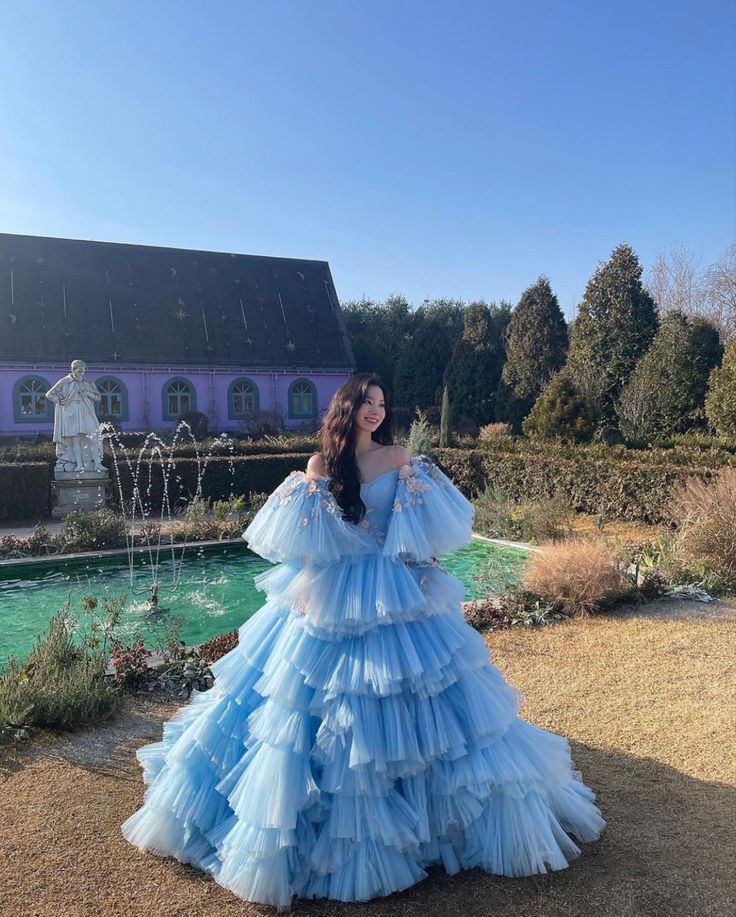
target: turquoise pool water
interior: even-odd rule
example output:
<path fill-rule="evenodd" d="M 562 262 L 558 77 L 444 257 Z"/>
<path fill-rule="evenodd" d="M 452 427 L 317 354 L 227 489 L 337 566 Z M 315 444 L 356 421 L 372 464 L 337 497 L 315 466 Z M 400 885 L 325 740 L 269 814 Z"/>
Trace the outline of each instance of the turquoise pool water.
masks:
<path fill-rule="evenodd" d="M 131 638 L 139 629 L 147 646 L 155 646 L 166 620 L 182 617 L 181 638 L 188 644 L 197 644 L 215 635 L 236 628 L 262 606 L 266 597 L 253 586 L 253 576 L 271 566 L 239 543 L 203 549 L 189 549 L 181 561 L 181 549 L 177 550 L 176 561 L 162 550 L 159 560 L 159 606 L 167 610 L 153 622 L 146 613 L 152 570 L 148 557 L 136 555 L 132 577 L 126 556 L 102 557 L 92 555 L 79 560 L 53 560 L 39 564 L 0 567 L 0 671 L 4 668 L 8 655 L 24 657 L 32 647 L 38 634 L 45 631 L 48 621 L 71 598 L 71 613 L 81 623 L 87 618 L 78 605 L 83 595 L 94 595 L 101 606 L 105 597 L 126 596 L 125 607 L 116 633 L 123 639 Z M 512 580 L 520 575 L 526 555 L 524 551 L 473 539 L 467 547 L 440 558 L 442 565 L 466 584 L 466 599 L 477 598 L 475 577 L 485 563 L 490 562 Z"/>

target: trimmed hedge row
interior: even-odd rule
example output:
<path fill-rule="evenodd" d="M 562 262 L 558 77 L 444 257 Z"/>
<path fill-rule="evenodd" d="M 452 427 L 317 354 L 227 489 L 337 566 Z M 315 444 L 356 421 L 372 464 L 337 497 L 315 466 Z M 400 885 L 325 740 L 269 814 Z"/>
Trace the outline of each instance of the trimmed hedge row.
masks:
<path fill-rule="evenodd" d="M 670 522 L 668 506 L 673 485 L 694 476 L 708 483 L 718 474 L 717 467 L 645 462 L 613 456 L 609 459 L 595 458 L 585 454 L 570 458 L 554 455 L 496 452 L 486 448 L 470 452 L 448 449 L 438 450 L 439 460 L 456 483 L 469 496 L 473 496 L 487 486 L 495 487 L 515 501 L 534 501 L 562 494 L 567 502 L 575 511 L 602 515 L 606 518 L 660 524 Z"/>
<path fill-rule="evenodd" d="M 693 475 L 707 482 L 716 475 L 718 466 L 644 460 L 636 454 L 586 449 L 549 451 L 511 449 L 487 445 L 475 450 L 444 448 L 437 450 L 438 461 L 464 493 L 471 498 L 487 486 L 494 486 L 516 501 L 534 501 L 561 493 L 574 510 L 616 519 L 657 524 L 668 523 L 668 503 L 673 485 Z M 307 452 L 211 457 L 202 475 L 202 496 L 214 501 L 251 492 L 270 493 L 291 471 L 306 469 Z M 0 463 L 0 520 L 43 518 L 49 513 L 52 470 L 46 463 Z M 168 489 L 171 511 L 184 507 L 197 492 L 198 463 L 195 458 L 177 457 L 169 470 Z M 146 511 L 160 512 L 165 488 L 164 472 L 159 462 L 145 462 L 140 465 L 138 482 Z M 124 462 L 118 468 L 127 508 L 133 491 L 131 468 Z M 120 505 L 117 473 L 112 467 L 112 505 Z"/>
<path fill-rule="evenodd" d="M 203 468 L 201 493 L 204 498 L 214 500 L 227 499 L 232 493 L 236 496 L 250 492 L 271 493 L 292 470 L 306 470 L 308 455 L 301 453 L 284 453 L 272 455 L 213 457 L 205 464 L 192 458 L 176 458 L 165 474 L 160 462 L 141 463 L 138 472 L 138 487 L 146 510 L 160 511 L 166 490 L 171 511 L 185 506 L 197 492 L 198 471 Z M 120 506 L 120 485 L 126 505 L 129 509 L 133 490 L 134 468 L 124 463 L 119 466 L 119 478 L 113 467 L 111 494 L 114 505 Z"/>
<path fill-rule="evenodd" d="M 29 519 L 40 519 L 46 517 L 50 511 L 52 467 L 45 462 L 21 463 L 0 463 L 0 520 L 7 521 Z"/>
<path fill-rule="evenodd" d="M 281 455 L 287 450 L 292 453 L 306 453 L 310 455 L 319 449 L 319 441 L 317 437 L 289 437 L 288 443 L 231 439 L 224 445 L 221 440 L 210 439 L 196 444 L 186 439 L 178 442 L 174 450 L 174 456 L 196 458 L 198 453 L 203 459 L 209 451 L 216 457 L 222 457 L 250 455 Z M 53 465 L 56 461 L 55 443 L 51 442 L 32 444 L 17 444 L 12 446 L 0 447 L 0 462 L 48 462 Z M 131 461 L 136 461 L 145 438 L 144 434 L 123 434 L 123 445 Z M 104 464 L 113 465 L 112 454 L 109 443 L 105 440 L 104 449 Z M 119 460 L 124 460 L 124 451 L 116 446 Z M 162 448 L 164 455 L 168 456 L 170 447 L 165 444 Z M 150 458 L 150 446 L 143 458 Z"/>

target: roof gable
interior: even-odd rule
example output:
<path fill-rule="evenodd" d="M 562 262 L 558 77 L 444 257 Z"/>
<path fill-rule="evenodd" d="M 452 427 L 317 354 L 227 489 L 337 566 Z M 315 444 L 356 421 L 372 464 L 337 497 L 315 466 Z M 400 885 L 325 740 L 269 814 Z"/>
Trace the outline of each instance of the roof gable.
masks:
<path fill-rule="evenodd" d="M 0 234 L 0 362 L 66 362 L 78 357 L 92 363 L 201 365 L 205 366 L 353 368 L 354 358 L 327 262 L 92 241 Z"/>

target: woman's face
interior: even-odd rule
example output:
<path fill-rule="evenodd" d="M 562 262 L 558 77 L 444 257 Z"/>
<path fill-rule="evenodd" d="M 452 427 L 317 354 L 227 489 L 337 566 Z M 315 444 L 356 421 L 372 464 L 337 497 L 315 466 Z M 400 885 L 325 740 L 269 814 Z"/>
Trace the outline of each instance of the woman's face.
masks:
<path fill-rule="evenodd" d="M 362 404 L 357 409 L 355 415 L 355 422 L 359 428 L 371 432 L 375 431 L 383 421 L 386 413 L 383 392 L 380 387 L 374 384 L 368 387 L 367 391 Z"/>

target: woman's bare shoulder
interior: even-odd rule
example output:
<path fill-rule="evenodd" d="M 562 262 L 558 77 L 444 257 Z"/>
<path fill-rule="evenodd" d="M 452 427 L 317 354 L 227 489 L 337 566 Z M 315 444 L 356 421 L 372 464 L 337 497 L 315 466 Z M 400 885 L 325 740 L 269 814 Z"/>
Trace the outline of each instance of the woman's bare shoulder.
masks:
<path fill-rule="evenodd" d="M 407 447 L 400 445 L 396 445 L 392 447 L 394 451 L 394 457 L 397 467 L 401 467 L 402 465 L 409 464 L 411 459 L 411 452 Z"/>
<path fill-rule="evenodd" d="M 314 478 L 326 477 L 326 468 L 323 456 L 319 452 L 311 456 L 308 462 L 306 472 L 307 476 Z"/>

